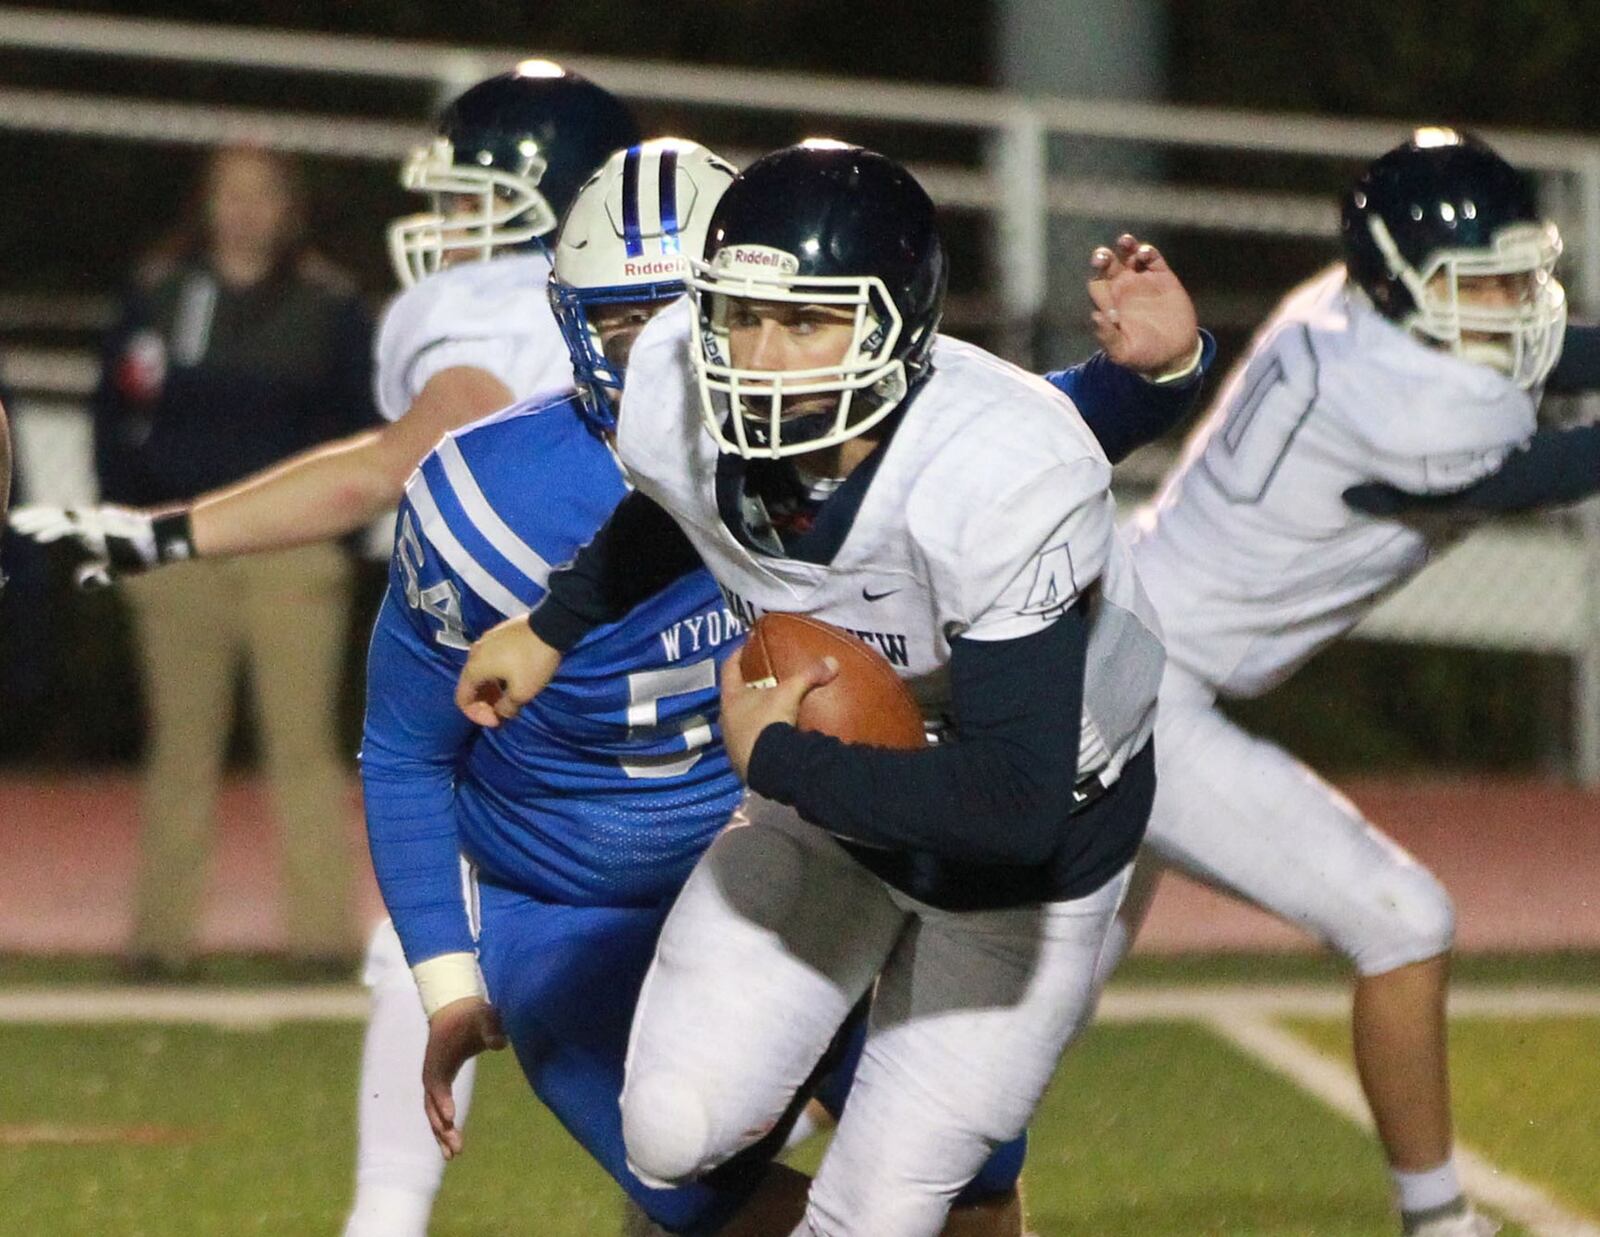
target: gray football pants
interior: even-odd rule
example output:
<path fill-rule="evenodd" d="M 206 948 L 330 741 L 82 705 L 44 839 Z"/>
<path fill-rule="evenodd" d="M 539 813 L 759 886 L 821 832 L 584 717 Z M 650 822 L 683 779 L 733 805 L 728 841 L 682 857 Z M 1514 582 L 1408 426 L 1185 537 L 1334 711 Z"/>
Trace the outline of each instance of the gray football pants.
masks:
<path fill-rule="evenodd" d="M 738 818 L 700 861 L 667 920 L 635 1015 L 622 1103 L 629 1164 L 647 1182 L 669 1184 L 693 1178 L 757 1141 L 778 1122 L 847 1014 L 876 981 L 866 1045 L 848 1105 L 811 1191 L 807 1214 L 795 1237 L 928 1237 L 939 1232 L 953 1198 L 998 1146 L 1024 1130 L 1065 1048 L 1091 1011 L 1095 963 L 1129 878 L 1126 870 L 1086 898 L 1009 910 L 959 913 L 941 911 L 900 894 L 855 862 L 833 839 L 780 805 L 752 796 L 746 823 Z"/>

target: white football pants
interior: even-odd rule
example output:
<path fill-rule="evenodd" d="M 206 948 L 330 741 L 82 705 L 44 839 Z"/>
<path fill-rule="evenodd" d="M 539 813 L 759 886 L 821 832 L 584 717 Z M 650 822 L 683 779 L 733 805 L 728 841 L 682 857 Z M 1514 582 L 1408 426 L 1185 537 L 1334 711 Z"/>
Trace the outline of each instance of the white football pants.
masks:
<path fill-rule="evenodd" d="M 421 1071 L 429 1028 L 414 981 L 391 921 L 386 919 L 373 931 L 362 976 L 372 993 L 372 1005 L 364 1039 L 358 1103 L 357 1192 L 343 1237 L 425 1237 L 434 1197 L 441 1185 L 445 1162 L 433 1136 L 423 1106 Z M 460 1071 L 453 1088 L 458 1127 L 464 1123 L 472 1093 L 477 1061 L 471 1060 Z"/>
<path fill-rule="evenodd" d="M 681 1182 L 722 1163 L 773 1129 L 857 1000 L 877 981 L 864 1053 L 842 1119 L 815 1180 L 799 1237 L 930 1237 L 940 1231 L 952 1200 L 997 1146 L 1022 1132 L 1064 1051 L 1091 1008 L 1095 963 L 1128 880 L 1127 870 L 1082 899 L 1002 911 L 951 913 L 929 907 L 892 889 L 849 857 L 833 839 L 781 805 L 751 796 L 748 824 L 737 820 L 702 857 L 668 918 L 634 1018 L 622 1104 L 629 1163 L 647 1183 Z"/>
<path fill-rule="evenodd" d="M 1152 901 L 1162 868 L 1169 866 L 1271 912 L 1319 937 L 1352 962 L 1359 975 L 1376 975 L 1447 952 L 1453 939 L 1454 908 L 1443 886 L 1409 854 L 1365 820 L 1350 801 L 1280 747 L 1245 733 L 1219 711 L 1212 688 L 1169 663 L 1161 688 L 1155 739 L 1158 783 L 1152 817 L 1129 893 L 1108 940 L 1100 978 L 1103 983 L 1129 948 Z"/>

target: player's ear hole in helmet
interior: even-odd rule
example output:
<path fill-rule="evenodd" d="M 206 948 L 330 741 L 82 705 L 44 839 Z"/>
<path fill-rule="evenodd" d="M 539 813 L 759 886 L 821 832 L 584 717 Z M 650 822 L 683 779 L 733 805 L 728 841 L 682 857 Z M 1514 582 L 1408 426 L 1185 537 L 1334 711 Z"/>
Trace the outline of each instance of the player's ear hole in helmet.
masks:
<path fill-rule="evenodd" d="M 932 200 L 906 169 L 876 152 L 834 141 L 813 140 L 765 155 L 736 177 L 712 217 L 703 260 L 690 261 L 689 287 L 698 318 L 691 353 L 706 425 L 722 450 L 753 458 L 780 458 L 832 446 L 872 430 L 904 405 L 929 373 L 930 355 L 942 312 L 947 270 Z"/>
<path fill-rule="evenodd" d="M 1503 372 L 1524 389 L 1541 384 L 1559 358 L 1566 321 L 1566 295 L 1553 270 L 1563 245 L 1556 225 L 1541 216 L 1529 181 L 1487 145 L 1472 136 L 1444 128 L 1423 128 L 1373 162 L 1345 195 L 1342 206 L 1342 237 L 1348 274 L 1379 312 L 1424 342 Z"/>
<path fill-rule="evenodd" d="M 701 145 L 667 136 L 616 151 L 576 194 L 557 238 L 548 295 L 571 356 L 581 404 L 589 423 L 602 432 L 615 432 L 627 351 L 641 328 L 656 311 L 685 292 L 686 257 L 702 253 L 714 208 L 736 175 L 734 168 Z"/>
<path fill-rule="evenodd" d="M 639 141 L 638 129 L 627 107 L 600 86 L 547 60 L 531 60 L 470 87 L 443 111 L 435 139 L 415 149 L 403 165 L 399 182 L 407 190 L 430 195 L 432 209 L 392 221 L 387 232 L 391 262 L 402 286 L 408 286 L 456 261 L 486 261 L 504 250 L 534 247 L 550 234 L 580 187 L 612 151 Z"/>

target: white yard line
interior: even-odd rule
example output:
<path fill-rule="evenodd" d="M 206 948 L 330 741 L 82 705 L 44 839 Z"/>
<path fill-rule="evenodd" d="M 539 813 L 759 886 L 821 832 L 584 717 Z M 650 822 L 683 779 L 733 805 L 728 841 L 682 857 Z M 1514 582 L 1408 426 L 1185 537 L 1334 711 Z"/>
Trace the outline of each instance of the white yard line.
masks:
<path fill-rule="evenodd" d="M 1347 1017 L 1350 1009 L 1350 988 L 1335 984 L 1235 985 L 1113 985 L 1103 997 L 1098 1016 L 1110 1022 L 1205 1018 L 1243 1014 L 1259 1017 Z M 1451 994 L 1451 1016 L 1480 1016 L 1511 1019 L 1561 1016 L 1600 1017 L 1600 989 L 1559 986 L 1461 986 Z"/>
<path fill-rule="evenodd" d="M 1308 1046 L 1304 1041 L 1270 1021 L 1270 1014 L 1238 1007 L 1208 1010 L 1203 1020 L 1220 1036 L 1354 1122 L 1371 1129 L 1371 1118 L 1354 1070 Z M 1600 1226 L 1565 1208 L 1540 1187 L 1499 1167 L 1471 1147 L 1457 1143 L 1456 1159 L 1467 1194 L 1519 1224 L 1537 1237 L 1600 1237 Z"/>
<path fill-rule="evenodd" d="M 94 986 L 22 987 L 0 989 L 0 1024 L 188 1023 L 243 1030 L 264 1029 L 283 1022 L 314 1021 L 358 1021 L 366 1016 L 370 998 L 362 987 L 318 986 L 241 989 L 231 988 Z"/>
<path fill-rule="evenodd" d="M 365 1017 L 368 1005 L 367 991 L 354 985 L 316 985 L 249 988 L 174 986 L 21 985 L 0 988 L 0 1024 L 186 1023 L 253 1029 L 293 1021 L 355 1021 Z M 1345 1017 L 1349 1009 L 1349 989 L 1331 984 L 1255 985 L 1114 985 L 1102 1000 L 1098 1016 L 1109 1023 L 1176 1019 L 1205 1021 L 1223 1017 Z M 1563 1016 L 1600 1017 L 1600 989 L 1557 986 L 1462 986 L 1451 996 L 1452 1015 L 1521 1018 Z"/>

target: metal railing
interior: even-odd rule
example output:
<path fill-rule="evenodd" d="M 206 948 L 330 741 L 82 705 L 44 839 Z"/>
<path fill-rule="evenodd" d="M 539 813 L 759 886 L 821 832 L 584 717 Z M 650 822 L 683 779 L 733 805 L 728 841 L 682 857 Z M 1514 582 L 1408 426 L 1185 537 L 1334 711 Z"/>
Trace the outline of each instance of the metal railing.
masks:
<path fill-rule="evenodd" d="M 1397 141 L 1409 122 L 1285 116 L 1156 104 L 1034 98 L 972 88 L 891 84 L 815 75 L 562 55 L 561 60 L 632 100 L 725 113 L 762 113 L 831 121 L 859 121 L 979 135 L 986 139 L 981 165 L 913 164 L 931 193 L 945 207 L 981 211 L 991 220 L 997 299 L 1005 322 L 1029 324 L 1043 312 L 1048 299 L 1048 221 L 1053 217 L 1094 218 L 1131 226 L 1183 226 L 1222 232 L 1328 241 L 1337 233 L 1332 205 L 1321 197 L 1227 186 L 1067 177 L 1051 167 L 1052 142 L 1061 139 L 1216 152 L 1219 174 L 1233 162 L 1267 155 L 1363 161 Z M 525 58 L 531 49 L 458 46 L 0 8 L 0 46 L 35 52 L 428 83 L 444 94 Z M 247 140 L 331 158 L 392 160 L 424 132 L 421 118 L 365 119 L 0 88 L 0 128 L 157 142 L 200 144 Z M 1486 134 L 1513 162 L 1538 173 L 1570 244 L 1566 277 L 1576 309 L 1593 317 L 1600 309 L 1600 142 L 1576 137 L 1490 129 Z M 1600 511 L 1593 503 L 1582 516 L 1583 544 L 1562 549 L 1563 586 L 1579 590 L 1562 628 L 1565 649 L 1574 657 L 1577 765 L 1584 780 L 1600 784 Z M 1377 615 L 1372 630 L 1418 639 L 1415 613 L 1391 605 Z"/>

